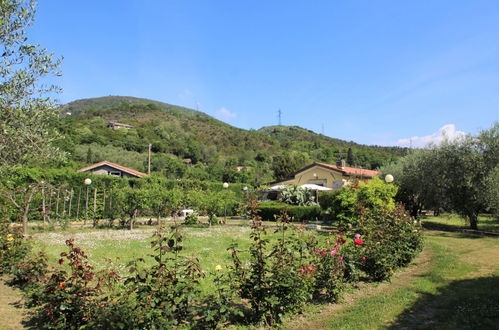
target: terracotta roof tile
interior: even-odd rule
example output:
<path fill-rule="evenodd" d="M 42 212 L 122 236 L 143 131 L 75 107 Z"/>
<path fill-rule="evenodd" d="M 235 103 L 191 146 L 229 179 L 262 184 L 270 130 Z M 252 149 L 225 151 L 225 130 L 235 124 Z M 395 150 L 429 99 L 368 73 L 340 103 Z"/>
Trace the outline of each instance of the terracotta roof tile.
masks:
<path fill-rule="evenodd" d="M 379 171 L 365 169 L 350 167 L 344 167 L 342 168 L 336 165 L 329 164 L 323 163 L 314 163 L 316 164 L 323 167 L 329 168 L 335 170 L 340 171 L 348 175 L 359 175 L 369 177 L 374 177 L 380 175 Z"/>
<path fill-rule="evenodd" d="M 141 177 L 147 176 L 147 174 L 128 168 L 121 165 L 117 164 L 107 161 L 103 161 L 96 163 L 82 168 L 77 170 L 77 172 L 84 172 L 100 166 L 105 165 L 118 169 L 122 171 L 136 176 Z"/>

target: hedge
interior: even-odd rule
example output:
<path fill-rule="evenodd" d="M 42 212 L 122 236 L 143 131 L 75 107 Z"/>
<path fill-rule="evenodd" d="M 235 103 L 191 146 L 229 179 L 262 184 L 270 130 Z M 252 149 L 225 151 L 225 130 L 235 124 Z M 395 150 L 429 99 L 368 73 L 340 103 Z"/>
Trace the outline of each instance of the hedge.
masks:
<path fill-rule="evenodd" d="M 264 221 L 275 221 L 276 218 L 280 213 L 282 209 L 286 209 L 288 211 L 288 215 L 292 218 L 292 221 L 300 222 L 303 221 L 310 221 L 312 220 L 321 219 L 321 208 L 318 206 L 294 206 L 279 202 L 275 202 L 264 202 L 260 203 L 259 210 L 259 214 Z"/>

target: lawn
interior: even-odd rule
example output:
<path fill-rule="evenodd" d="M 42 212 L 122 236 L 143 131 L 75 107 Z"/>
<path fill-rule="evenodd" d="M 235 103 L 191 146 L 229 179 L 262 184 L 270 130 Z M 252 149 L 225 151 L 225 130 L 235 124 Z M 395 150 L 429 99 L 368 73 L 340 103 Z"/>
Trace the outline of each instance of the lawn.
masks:
<path fill-rule="evenodd" d="M 426 231 L 426 248 L 412 265 L 396 273 L 391 282 L 379 283 L 360 283 L 357 288 L 349 288 L 340 304 L 310 305 L 304 314 L 287 319 L 281 328 L 289 329 L 361 329 L 440 328 L 445 329 L 468 328 L 496 328 L 499 323 L 499 259 L 499 238 L 482 236 L 464 233 L 436 231 Z M 60 253 L 66 250 L 64 242 L 69 238 L 74 238 L 77 245 L 86 251 L 96 268 L 104 267 L 106 258 L 114 259 L 121 264 L 138 257 L 144 257 L 151 253 L 150 240 L 156 228 L 144 226 L 133 231 L 71 228 L 65 231 L 34 233 L 36 248 L 45 250 L 55 264 Z M 234 242 L 245 248 L 250 242 L 248 226 L 226 226 L 207 228 L 185 227 L 184 255 L 199 258 L 202 268 L 208 273 L 219 264 L 223 266 L 230 264 L 227 248 Z M 205 293 L 211 290 L 206 279 L 202 286 Z M 276 238 L 273 229 L 269 228 L 269 238 Z M 456 221 L 434 218 L 436 222 Z"/>
<path fill-rule="evenodd" d="M 107 264 L 106 259 L 110 259 L 117 263 L 124 264 L 136 258 L 145 258 L 148 263 L 154 263 L 153 259 L 148 256 L 154 252 L 151 246 L 152 236 L 158 228 L 143 226 L 132 231 L 127 230 L 109 229 L 71 228 L 65 231 L 37 233 L 33 235 L 36 250 L 44 250 L 54 265 L 60 257 L 60 253 L 66 251 L 65 241 L 70 238 L 74 238 L 76 246 L 82 249 L 87 254 L 92 265 L 98 270 L 103 268 Z M 247 225 L 233 226 L 222 225 L 209 228 L 187 227 L 182 227 L 184 238 L 182 255 L 192 258 L 198 258 L 202 269 L 207 274 L 214 270 L 217 265 L 224 267 L 228 266 L 231 262 L 228 248 L 235 243 L 241 248 L 245 248 L 249 245 L 251 228 Z M 207 292 L 213 289 L 207 285 L 211 282 L 208 276 L 201 281 L 203 290 Z M 268 238 L 275 239 L 274 228 L 267 228 Z M 244 253 L 240 256 L 245 257 Z"/>
<path fill-rule="evenodd" d="M 448 214 L 437 217 L 433 216 L 429 216 L 422 219 L 423 224 L 428 228 L 435 229 L 449 229 L 453 230 L 466 229 L 470 229 L 469 224 L 466 219 L 454 214 Z M 483 231 L 494 232 L 499 233 L 499 219 L 497 219 L 491 215 L 487 214 L 483 214 L 479 216 L 478 226 L 478 230 Z"/>
<path fill-rule="evenodd" d="M 342 303 L 335 305 L 329 305 L 313 308 L 301 318 L 288 321 L 283 328 L 296 329 L 387 329 L 410 329 L 414 328 L 455 329 L 469 328 L 484 329 L 497 329 L 499 322 L 499 262 L 499 239 L 469 234 L 428 231 L 426 236 L 427 242 L 424 253 L 411 266 L 398 272 L 391 283 L 364 286 L 347 294 Z"/>

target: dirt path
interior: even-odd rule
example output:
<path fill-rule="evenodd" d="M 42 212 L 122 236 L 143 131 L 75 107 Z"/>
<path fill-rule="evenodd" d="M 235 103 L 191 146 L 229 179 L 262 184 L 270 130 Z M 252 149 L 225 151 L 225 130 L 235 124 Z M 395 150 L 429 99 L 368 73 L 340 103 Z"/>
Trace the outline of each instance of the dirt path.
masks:
<path fill-rule="evenodd" d="M 0 278 L 0 329 L 24 329 L 22 322 L 23 317 L 25 311 L 21 308 L 15 307 L 21 300 L 21 296 L 19 291 L 5 284 L 5 278 Z"/>
<path fill-rule="evenodd" d="M 297 316 L 283 324 L 282 329 L 288 329 L 306 330 L 317 329 L 324 329 L 329 328 L 328 321 L 341 311 L 360 301 L 363 298 L 390 292 L 397 290 L 408 285 L 416 276 L 421 275 L 429 271 L 431 267 L 432 253 L 428 246 L 419 257 L 408 267 L 396 273 L 390 282 L 384 282 L 377 285 L 361 283 L 358 289 L 351 293 L 346 293 L 340 303 L 324 305 L 319 312 L 311 313 L 306 313 Z"/>

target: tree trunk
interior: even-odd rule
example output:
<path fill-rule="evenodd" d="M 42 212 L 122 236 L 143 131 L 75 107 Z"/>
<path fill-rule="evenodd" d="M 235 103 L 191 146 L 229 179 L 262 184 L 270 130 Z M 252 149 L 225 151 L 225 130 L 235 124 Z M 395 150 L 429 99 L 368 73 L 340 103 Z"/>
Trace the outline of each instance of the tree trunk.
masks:
<path fill-rule="evenodd" d="M 77 205 L 76 218 L 78 221 L 79 215 L 80 206 L 81 192 L 81 188 L 79 188 L 78 198 Z"/>
<path fill-rule="evenodd" d="M 60 187 L 57 191 L 56 204 L 56 219 L 59 219 L 59 205 L 60 191 Z"/>
<path fill-rule="evenodd" d="M 45 188 L 46 187 L 42 186 L 41 195 L 42 193 L 42 213 L 43 223 L 45 226 L 46 222 L 46 213 L 45 196 Z"/>
<path fill-rule="evenodd" d="M 474 230 L 478 230 L 478 225 L 477 227 L 478 221 L 478 214 L 471 214 L 468 216 L 470 224 L 470 228 Z"/>
<path fill-rule="evenodd" d="M 72 200 L 74 195 L 74 191 L 72 190 L 71 189 L 70 195 L 69 206 L 68 213 L 68 217 L 71 218 L 71 212 L 72 204 Z"/>

